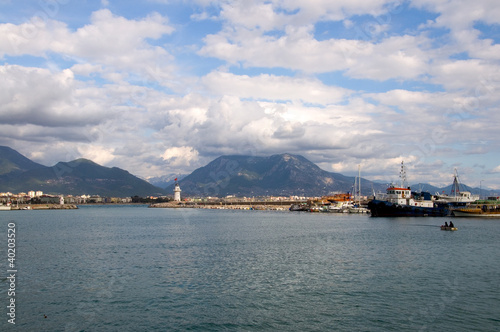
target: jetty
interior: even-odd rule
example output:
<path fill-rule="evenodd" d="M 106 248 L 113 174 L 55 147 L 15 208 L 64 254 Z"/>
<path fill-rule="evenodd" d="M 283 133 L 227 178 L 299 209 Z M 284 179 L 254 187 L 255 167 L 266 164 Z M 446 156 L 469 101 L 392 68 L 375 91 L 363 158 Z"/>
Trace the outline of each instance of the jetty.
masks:
<path fill-rule="evenodd" d="M 78 209 L 78 206 L 74 204 L 24 204 L 20 204 L 15 206 L 13 205 L 11 206 L 11 210 L 59 210 L 74 209 Z"/>
<path fill-rule="evenodd" d="M 291 200 L 289 201 L 230 201 L 208 202 L 194 202 L 174 201 L 162 203 L 157 203 L 149 205 L 150 208 L 189 208 L 212 209 L 222 209 L 245 210 L 288 210 L 292 204 L 302 203 L 302 201 Z"/>

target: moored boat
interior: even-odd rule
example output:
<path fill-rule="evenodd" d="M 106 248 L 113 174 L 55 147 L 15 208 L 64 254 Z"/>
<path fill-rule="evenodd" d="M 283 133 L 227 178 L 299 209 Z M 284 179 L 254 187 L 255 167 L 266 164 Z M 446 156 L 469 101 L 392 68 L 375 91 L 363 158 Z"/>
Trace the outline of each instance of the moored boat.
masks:
<path fill-rule="evenodd" d="M 469 191 L 463 190 L 460 182 L 459 181 L 458 172 L 455 168 L 455 172 L 453 176 L 453 182 L 451 188 L 451 192 L 449 196 L 443 193 L 435 193 L 435 201 L 438 203 L 446 203 L 451 205 L 455 207 L 465 206 L 466 204 L 471 203 L 479 199 L 479 195 L 474 195 Z"/>
<path fill-rule="evenodd" d="M 355 206 L 348 208 L 348 212 L 351 213 L 370 213 L 370 210 L 367 208 L 356 205 Z"/>
<path fill-rule="evenodd" d="M 426 216 L 439 217 L 448 216 L 450 213 L 449 204 L 439 204 L 434 201 L 429 193 L 418 193 L 412 192 L 410 187 L 406 185 L 406 175 L 403 162 L 401 162 L 401 172 L 400 170 L 401 183 L 398 187 L 391 185 L 387 190 L 385 200 L 375 199 L 368 203 L 368 207 L 373 217 L 428 217 Z"/>
<path fill-rule="evenodd" d="M 355 177 L 354 189 L 353 191 L 355 194 L 355 202 L 357 198 L 357 202 L 348 208 L 348 212 L 351 213 L 369 213 L 370 211 L 368 208 L 361 206 L 361 180 L 360 165 L 358 165 L 358 174 L 357 181 Z"/>
<path fill-rule="evenodd" d="M 454 209 L 452 212 L 453 216 L 458 217 L 469 217 L 492 218 L 500 218 L 500 206 L 491 204 L 471 204 L 466 207 Z"/>
<path fill-rule="evenodd" d="M 309 209 L 308 205 L 303 203 L 304 204 L 292 204 L 289 209 L 289 211 L 308 211 Z"/>

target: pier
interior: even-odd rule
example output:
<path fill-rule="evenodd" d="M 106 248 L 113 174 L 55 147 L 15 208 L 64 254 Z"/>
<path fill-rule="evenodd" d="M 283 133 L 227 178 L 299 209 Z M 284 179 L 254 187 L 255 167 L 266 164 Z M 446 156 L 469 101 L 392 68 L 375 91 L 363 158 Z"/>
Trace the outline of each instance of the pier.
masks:
<path fill-rule="evenodd" d="M 227 209 L 250 210 L 288 210 L 292 204 L 306 203 L 306 200 L 288 200 L 286 201 L 230 201 L 208 202 L 177 202 L 175 201 L 171 202 L 151 204 L 149 207 L 154 208 L 190 208 L 213 209 Z"/>

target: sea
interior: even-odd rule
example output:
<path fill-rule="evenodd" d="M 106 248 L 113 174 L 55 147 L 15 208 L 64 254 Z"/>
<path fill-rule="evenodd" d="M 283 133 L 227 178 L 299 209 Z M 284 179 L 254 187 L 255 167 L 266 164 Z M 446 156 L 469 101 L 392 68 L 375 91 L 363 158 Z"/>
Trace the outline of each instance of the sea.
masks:
<path fill-rule="evenodd" d="M 451 218 L 375 218 L 368 215 L 274 211 L 185 209 L 154 209 L 141 205 L 104 206 L 81 206 L 76 210 L 0 211 L 1 280 L 0 285 L 0 331 L 500 331 L 500 219 L 452 219 L 458 231 L 441 231 L 439 226 Z M 15 296 L 9 294 L 8 236 L 10 228 L 15 228 Z M 15 324 L 9 321 L 9 303 L 15 298 Z"/>

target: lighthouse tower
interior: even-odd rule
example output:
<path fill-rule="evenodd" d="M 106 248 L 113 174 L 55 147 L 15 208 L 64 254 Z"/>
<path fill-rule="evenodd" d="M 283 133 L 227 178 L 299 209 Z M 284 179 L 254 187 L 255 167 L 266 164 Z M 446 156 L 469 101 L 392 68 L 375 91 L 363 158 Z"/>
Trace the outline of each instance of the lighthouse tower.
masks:
<path fill-rule="evenodd" d="M 181 195 L 180 197 L 181 190 L 179 185 L 176 181 L 174 189 L 174 201 L 179 202 L 181 201 Z"/>

